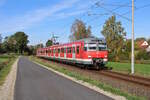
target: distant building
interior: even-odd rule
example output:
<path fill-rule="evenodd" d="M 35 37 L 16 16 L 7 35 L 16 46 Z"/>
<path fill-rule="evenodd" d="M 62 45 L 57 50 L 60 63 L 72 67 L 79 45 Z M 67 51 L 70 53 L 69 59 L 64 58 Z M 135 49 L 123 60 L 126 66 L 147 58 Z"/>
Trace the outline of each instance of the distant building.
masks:
<path fill-rule="evenodd" d="M 148 48 L 149 45 L 147 41 L 141 40 L 142 41 L 137 41 L 137 46 L 138 44 L 139 48 L 144 49 Z"/>
<path fill-rule="evenodd" d="M 146 49 L 147 52 L 150 52 L 150 44 Z"/>

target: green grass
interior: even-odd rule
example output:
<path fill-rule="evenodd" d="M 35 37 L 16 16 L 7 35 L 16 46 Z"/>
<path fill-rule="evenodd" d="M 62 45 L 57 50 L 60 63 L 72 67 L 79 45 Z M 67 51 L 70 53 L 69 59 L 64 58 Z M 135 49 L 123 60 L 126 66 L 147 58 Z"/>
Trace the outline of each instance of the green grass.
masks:
<path fill-rule="evenodd" d="M 103 82 L 98 81 L 86 76 L 84 76 L 76 72 L 72 72 L 68 70 L 65 68 L 58 66 L 57 65 L 46 62 L 44 62 L 40 59 L 35 57 L 30 57 L 30 60 L 34 61 L 46 66 L 51 68 L 55 70 L 65 74 L 71 77 L 73 77 L 77 79 L 77 80 L 81 80 L 85 82 L 87 82 L 100 88 L 100 89 L 104 89 L 102 90 L 107 91 L 117 95 L 120 95 L 125 97 L 129 100 L 145 100 L 145 99 L 144 97 L 140 97 L 134 96 L 125 92 L 123 92 L 116 88 L 113 88 L 112 86 L 101 83 Z"/>
<path fill-rule="evenodd" d="M 0 63 L 1 63 L 5 62 L 9 60 L 10 56 L 6 55 L 0 55 Z"/>
<path fill-rule="evenodd" d="M 9 55 L 0 55 L 0 61 L 1 67 L 3 67 L 0 71 L 0 84 L 1 86 L 4 82 L 6 77 L 10 71 L 11 69 L 11 67 L 17 57 Z M 4 63 L 6 64 L 3 64 Z"/>
<path fill-rule="evenodd" d="M 116 71 L 128 73 L 132 72 L 131 71 L 131 64 L 130 63 L 126 63 L 114 62 L 108 62 L 108 64 L 106 66 L 114 68 L 111 70 Z M 138 75 L 145 76 L 146 77 L 150 77 L 150 64 L 135 64 L 135 74 Z"/>

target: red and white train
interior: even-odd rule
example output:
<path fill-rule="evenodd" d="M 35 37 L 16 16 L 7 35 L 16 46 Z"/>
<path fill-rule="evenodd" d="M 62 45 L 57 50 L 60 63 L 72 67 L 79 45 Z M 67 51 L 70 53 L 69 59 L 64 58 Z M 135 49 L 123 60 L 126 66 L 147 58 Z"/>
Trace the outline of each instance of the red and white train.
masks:
<path fill-rule="evenodd" d="M 76 64 L 80 64 L 85 66 L 85 67 L 89 66 L 92 67 L 96 67 L 94 68 L 98 69 L 102 68 L 105 65 L 108 60 L 108 54 L 107 47 L 105 39 L 96 38 L 94 37 L 90 37 L 92 38 L 88 38 L 82 39 L 77 41 L 64 44 L 54 45 L 44 48 L 39 48 L 37 51 L 37 56 L 40 57 L 48 58 L 50 59 L 59 61 L 64 62 Z"/>

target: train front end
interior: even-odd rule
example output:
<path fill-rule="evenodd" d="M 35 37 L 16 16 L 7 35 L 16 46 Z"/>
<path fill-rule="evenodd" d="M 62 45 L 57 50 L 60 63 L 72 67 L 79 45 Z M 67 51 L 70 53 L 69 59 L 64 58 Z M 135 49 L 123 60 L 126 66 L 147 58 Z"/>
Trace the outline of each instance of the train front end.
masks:
<path fill-rule="evenodd" d="M 107 47 L 105 39 L 95 38 L 90 38 L 84 41 L 84 57 L 90 59 L 91 61 L 91 65 L 92 65 L 97 69 L 103 68 L 107 62 L 108 60 L 108 54 Z"/>

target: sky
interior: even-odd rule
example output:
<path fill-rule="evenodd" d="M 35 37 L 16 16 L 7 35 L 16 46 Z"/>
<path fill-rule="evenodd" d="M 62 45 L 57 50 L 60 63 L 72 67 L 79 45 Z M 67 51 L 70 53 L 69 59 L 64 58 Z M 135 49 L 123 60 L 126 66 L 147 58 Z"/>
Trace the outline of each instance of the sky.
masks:
<path fill-rule="evenodd" d="M 101 31 L 106 20 L 111 16 L 115 14 L 116 16 L 117 21 L 121 21 L 122 25 L 127 33 L 127 38 L 131 38 L 131 34 L 132 30 L 131 21 L 132 14 L 131 5 L 132 1 L 130 0 L 0 0 L 0 34 L 1 32 L 3 38 L 11 35 L 18 31 L 22 31 L 26 33 L 29 37 L 29 44 L 31 45 L 35 45 L 39 43 L 44 43 L 44 45 L 46 41 L 51 38 L 52 34 L 59 37 L 57 40 L 61 43 L 65 43 L 69 41 L 68 37 L 71 33 L 70 30 L 72 23 L 76 20 L 74 19 L 78 19 L 82 20 L 88 27 L 90 25 L 92 28 L 92 34 L 95 36 L 99 37 L 103 37 L 101 33 Z M 149 33 L 150 24 L 149 26 L 150 20 L 150 0 L 135 0 L 135 14 L 134 12 L 135 37 L 143 37 L 150 38 L 150 31 Z"/>

